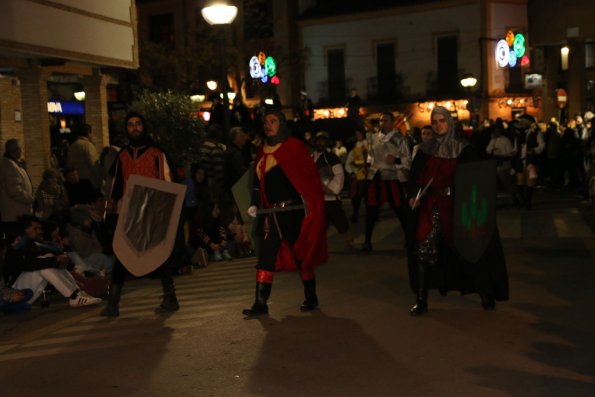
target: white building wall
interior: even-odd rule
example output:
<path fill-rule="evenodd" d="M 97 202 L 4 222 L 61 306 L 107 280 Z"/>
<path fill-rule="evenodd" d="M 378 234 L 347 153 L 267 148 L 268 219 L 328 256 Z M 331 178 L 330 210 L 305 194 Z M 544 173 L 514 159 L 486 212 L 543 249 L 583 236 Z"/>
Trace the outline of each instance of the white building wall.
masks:
<path fill-rule="evenodd" d="M 470 73 L 480 75 L 481 8 L 479 2 L 447 8 L 415 8 L 398 10 L 391 15 L 357 20 L 353 19 L 330 23 L 325 21 L 318 24 L 314 21 L 304 23 L 301 32 L 303 45 L 312 51 L 305 72 L 305 81 L 306 89 L 315 103 L 320 97 L 319 87 L 327 78 L 325 52 L 328 47 L 343 47 L 345 51 L 345 77 L 350 80 L 351 86 L 357 88 L 360 95 L 365 99 L 367 95 L 367 80 L 377 75 L 376 67 L 375 48 L 379 42 L 394 41 L 396 45 L 396 72 L 404 77 L 404 92 L 407 97 L 414 98 L 422 97 L 426 94 L 428 73 L 435 73 L 437 68 L 435 39 L 441 35 L 457 34 L 458 38 L 458 63 L 460 74 Z"/>
<path fill-rule="evenodd" d="M 23 0 L 1 0 L 0 5 L 0 49 L 4 48 L 32 55 L 52 56 L 98 64 L 129 67 L 137 67 L 137 61 L 135 43 L 135 31 L 136 27 L 135 14 L 130 10 L 134 5 L 133 0 L 113 0 L 91 1 L 60 0 L 55 3 Z"/>

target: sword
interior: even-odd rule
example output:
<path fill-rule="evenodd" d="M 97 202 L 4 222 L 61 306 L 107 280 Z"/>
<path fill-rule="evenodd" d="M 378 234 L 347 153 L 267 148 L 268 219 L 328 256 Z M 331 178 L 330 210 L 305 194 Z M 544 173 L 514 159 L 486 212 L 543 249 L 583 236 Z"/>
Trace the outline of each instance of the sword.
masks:
<path fill-rule="evenodd" d="M 430 178 L 430 179 L 423 189 L 421 187 L 419 190 L 415 198 L 413 209 L 420 199 L 430 186 L 433 181 L 433 178 Z"/>

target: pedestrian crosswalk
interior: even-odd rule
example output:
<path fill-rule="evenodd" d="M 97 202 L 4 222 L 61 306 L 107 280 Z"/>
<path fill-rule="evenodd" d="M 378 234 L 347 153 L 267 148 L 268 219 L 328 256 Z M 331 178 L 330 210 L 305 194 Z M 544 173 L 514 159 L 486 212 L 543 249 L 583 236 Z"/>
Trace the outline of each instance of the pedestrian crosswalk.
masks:
<path fill-rule="evenodd" d="M 241 309 L 252 302 L 254 291 L 256 257 L 211 264 L 208 268 L 195 270 L 192 275 L 176 277 L 176 288 L 181 307 L 178 312 L 168 315 L 158 315 L 153 312 L 161 300 L 161 288 L 158 280 L 140 279 L 125 284 L 119 318 L 107 319 L 99 316 L 100 307 L 71 310 L 64 305 L 64 309 L 53 323 L 36 328 L 27 327 L 26 320 L 17 333 L 13 331 L 0 334 L 0 364 L 18 360 L 57 356 L 72 353 L 81 353 L 106 349 L 123 349 L 127 346 L 163 341 L 166 334 L 168 338 L 184 338 L 186 334 L 200 332 L 201 327 L 210 326 L 221 316 L 239 315 Z M 543 193 L 531 212 L 508 208 L 498 212 L 498 223 L 501 237 L 506 240 L 505 247 L 522 247 L 522 240 L 531 238 L 546 239 L 566 238 L 570 242 L 593 238 L 592 231 L 582 218 L 571 198 L 564 202 L 555 197 L 550 199 Z M 405 262 L 404 240 L 400 224 L 391 209 L 387 208 L 382 211 L 373 235 L 374 253 L 346 253 L 343 238 L 333 228 L 329 229 L 330 260 L 339 263 L 346 260 L 346 255 L 358 255 L 357 263 L 372 263 L 374 256 Z M 352 233 L 358 246 L 364 241 L 364 223 L 363 214 L 358 224 L 352 226 Z M 548 247 L 540 247 L 539 254 L 545 256 L 559 255 L 558 251 L 547 252 Z M 20 321 L 6 317 L 1 321 Z M 577 256 L 584 251 L 575 250 Z"/>
<path fill-rule="evenodd" d="M 171 333 L 174 338 L 193 328 L 198 328 L 214 318 L 229 312 L 229 306 L 241 306 L 249 303 L 253 295 L 256 259 L 252 257 L 214 264 L 204 269 L 195 270 L 192 275 L 176 277 L 176 292 L 182 308 L 177 312 L 169 315 L 158 315 L 153 312 L 161 300 L 161 289 L 158 280 L 138 280 L 129 282 L 125 287 L 121 302 L 120 317 L 113 319 L 107 319 L 98 315 L 102 307 L 90 308 L 67 319 L 7 340 L 0 339 L 0 363 L 15 360 L 51 356 L 69 353 L 78 353 L 93 350 L 122 347 L 142 343 L 149 343 L 162 337 L 163 333 Z M 143 283 L 140 287 L 134 286 L 135 283 Z"/>

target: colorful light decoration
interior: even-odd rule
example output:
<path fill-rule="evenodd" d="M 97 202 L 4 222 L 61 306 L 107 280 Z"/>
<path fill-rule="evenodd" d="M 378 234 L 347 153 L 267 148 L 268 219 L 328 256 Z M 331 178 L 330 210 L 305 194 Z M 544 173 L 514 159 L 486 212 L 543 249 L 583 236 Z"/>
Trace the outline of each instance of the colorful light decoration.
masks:
<path fill-rule="evenodd" d="M 519 34 L 515 35 L 515 38 L 512 46 L 517 58 L 522 58 L 522 57 L 525 53 L 525 39 L 523 35 L 519 33 Z"/>
<path fill-rule="evenodd" d="M 529 59 L 527 55 L 525 55 L 526 51 L 526 45 L 525 47 L 526 40 L 523 34 L 519 33 L 515 34 L 514 32 L 509 30 L 506 35 L 505 39 L 499 40 L 496 46 L 495 56 L 498 66 L 502 68 L 509 67 L 515 67 L 518 65 L 525 66 L 530 64 Z"/>
<path fill-rule="evenodd" d="M 249 61 L 250 75 L 253 78 L 260 78 L 261 76 L 261 66 L 259 60 L 257 56 L 253 56 Z"/>
<path fill-rule="evenodd" d="M 266 73 L 269 77 L 273 77 L 276 73 L 276 64 L 274 60 L 271 56 L 267 56 L 269 57 L 266 57 L 264 66 L 265 66 Z"/>
<path fill-rule="evenodd" d="M 515 52 L 513 51 L 512 50 L 509 54 L 509 60 L 508 64 L 511 68 L 516 66 L 517 64 L 517 56 Z"/>
<path fill-rule="evenodd" d="M 526 55 L 524 55 L 521 59 L 521 66 L 526 66 L 530 65 L 530 60 L 528 56 Z"/>
<path fill-rule="evenodd" d="M 255 79 L 260 79 L 262 83 L 280 84 L 280 79 L 276 75 L 277 67 L 276 62 L 272 56 L 267 56 L 264 52 L 260 51 L 258 55 L 252 56 L 249 62 L 249 66 L 250 76 Z"/>
<path fill-rule="evenodd" d="M 514 32 L 513 32 L 509 30 L 506 35 L 505 40 L 508 45 L 509 46 L 513 46 L 514 40 L 515 40 L 515 36 Z"/>
<path fill-rule="evenodd" d="M 506 41 L 507 40 L 501 40 L 497 43 L 496 50 L 496 54 L 495 54 L 498 65 L 503 68 L 507 66 L 509 62 L 510 54 L 509 47 Z"/>

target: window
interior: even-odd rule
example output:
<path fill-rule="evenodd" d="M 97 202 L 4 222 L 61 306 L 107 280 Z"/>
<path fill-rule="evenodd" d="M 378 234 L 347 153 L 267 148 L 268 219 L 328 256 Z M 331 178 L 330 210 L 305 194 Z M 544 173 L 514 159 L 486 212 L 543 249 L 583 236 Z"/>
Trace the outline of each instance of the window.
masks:
<path fill-rule="evenodd" d="M 244 9 L 245 17 L 244 30 L 245 40 L 270 38 L 274 36 L 273 20 L 274 22 L 272 0 L 244 0 Z"/>
<path fill-rule="evenodd" d="M 395 93 L 396 83 L 395 60 L 395 47 L 394 43 L 385 43 L 381 44 L 378 44 L 376 48 L 377 72 L 377 82 L 378 96 L 381 98 L 389 98 L 393 97 Z"/>
<path fill-rule="evenodd" d="M 345 79 L 345 71 L 344 48 L 335 48 L 333 49 L 327 49 L 327 63 L 328 85 L 328 90 L 329 100 L 334 101 L 344 101 L 346 96 Z"/>
<path fill-rule="evenodd" d="M 174 15 L 170 13 L 168 14 L 163 14 L 150 16 L 149 21 L 149 26 L 150 42 L 163 44 L 172 49 L 175 48 L 174 21 Z"/>
<path fill-rule="evenodd" d="M 595 65 L 595 47 L 594 43 L 586 43 L 585 46 L 585 68 L 593 68 Z"/>
<path fill-rule="evenodd" d="M 458 53 L 457 36 L 446 36 L 437 38 L 437 84 L 438 94 L 442 96 L 455 96 L 460 90 L 459 84 L 458 67 Z"/>

